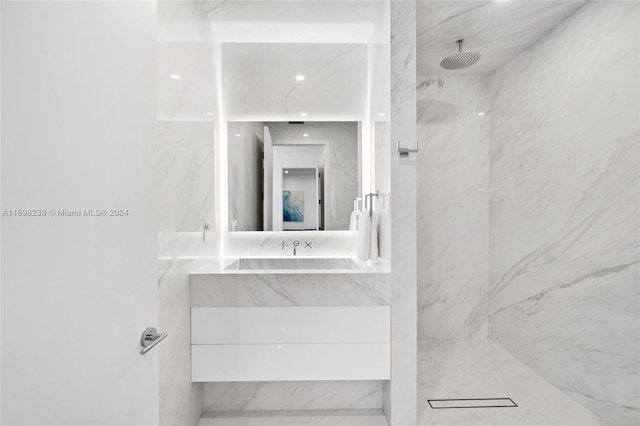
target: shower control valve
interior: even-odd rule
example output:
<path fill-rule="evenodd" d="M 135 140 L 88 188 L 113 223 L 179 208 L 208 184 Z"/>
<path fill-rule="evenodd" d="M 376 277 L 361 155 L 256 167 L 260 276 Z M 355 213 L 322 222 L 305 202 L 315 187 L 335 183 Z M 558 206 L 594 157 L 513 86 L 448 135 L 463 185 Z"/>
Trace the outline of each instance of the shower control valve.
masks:
<path fill-rule="evenodd" d="M 310 240 L 305 240 L 305 248 L 312 248 L 312 241 Z"/>
<path fill-rule="evenodd" d="M 288 242 L 286 240 L 282 240 L 279 244 L 282 248 L 283 251 L 284 249 L 284 248 L 288 246 Z"/>

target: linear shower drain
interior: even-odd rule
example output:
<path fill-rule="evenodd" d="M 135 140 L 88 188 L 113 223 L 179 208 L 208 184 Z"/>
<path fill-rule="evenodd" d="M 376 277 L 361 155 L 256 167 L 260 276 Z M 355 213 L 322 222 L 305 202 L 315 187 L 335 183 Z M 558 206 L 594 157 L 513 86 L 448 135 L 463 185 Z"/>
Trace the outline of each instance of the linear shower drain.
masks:
<path fill-rule="evenodd" d="M 427 401 L 432 409 L 442 409 L 465 408 L 502 408 L 517 407 L 517 404 L 510 398 L 477 398 L 473 399 L 431 399 Z"/>

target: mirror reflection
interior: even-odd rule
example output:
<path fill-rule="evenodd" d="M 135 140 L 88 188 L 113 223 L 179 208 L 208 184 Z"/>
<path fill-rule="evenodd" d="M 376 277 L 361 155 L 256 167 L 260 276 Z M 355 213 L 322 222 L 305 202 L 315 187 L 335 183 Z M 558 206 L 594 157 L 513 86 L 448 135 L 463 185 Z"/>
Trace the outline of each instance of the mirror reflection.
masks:
<path fill-rule="evenodd" d="M 354 201 L 360 192 L 361 182 L 361 148 L 357 122 L 228 122 L 228 139 L 229 231 L 348 230 L 350 217 L 354 207 Z"/>

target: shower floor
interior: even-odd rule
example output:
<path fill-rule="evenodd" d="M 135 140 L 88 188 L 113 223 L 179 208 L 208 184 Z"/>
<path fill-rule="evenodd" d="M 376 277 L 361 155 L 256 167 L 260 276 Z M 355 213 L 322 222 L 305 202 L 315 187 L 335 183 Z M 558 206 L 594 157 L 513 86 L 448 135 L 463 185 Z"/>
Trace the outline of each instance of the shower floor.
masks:
<path fill-rule="evenodd" d="M 500 347 L 489 340 L 429 340 L 420 342 L 418 346 L 418 426 L 590 426 L 600 426 L 605 425 L 596 416 L 516 359 Z M 519 407 L 485 408 L 458 408 L 432 409 L 426 400 L 441 399 L 464 399 L 511 398 Z"/>

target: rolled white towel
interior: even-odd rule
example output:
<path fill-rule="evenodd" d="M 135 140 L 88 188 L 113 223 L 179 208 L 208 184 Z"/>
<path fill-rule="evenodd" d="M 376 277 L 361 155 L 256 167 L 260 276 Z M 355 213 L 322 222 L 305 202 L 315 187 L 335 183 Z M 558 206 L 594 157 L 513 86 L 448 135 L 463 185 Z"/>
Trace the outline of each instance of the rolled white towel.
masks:
<path fill-rule="evenodd" d="M 350 231 L 354 231 L 358 229 L 358 226 L 359 212 L 355 210 L 352 212 L 350 217 L 349 228 Z"/>
<path fill-rule="evenodd" d="M 379 257 L 378 234 L 377 213 L 373 210 L 370 222 L 371 222 L 370 229 L 370 245 L 369 260 L 377 261 Z"/>
<path fill-rule="evenodd" d="M 366 209 L 361 212 L 358 223 L 358 232 L 357 255 L 358 259 L 365 261 L 369 259 L 371 243 L 371 219 L 369 213 Z"/>

